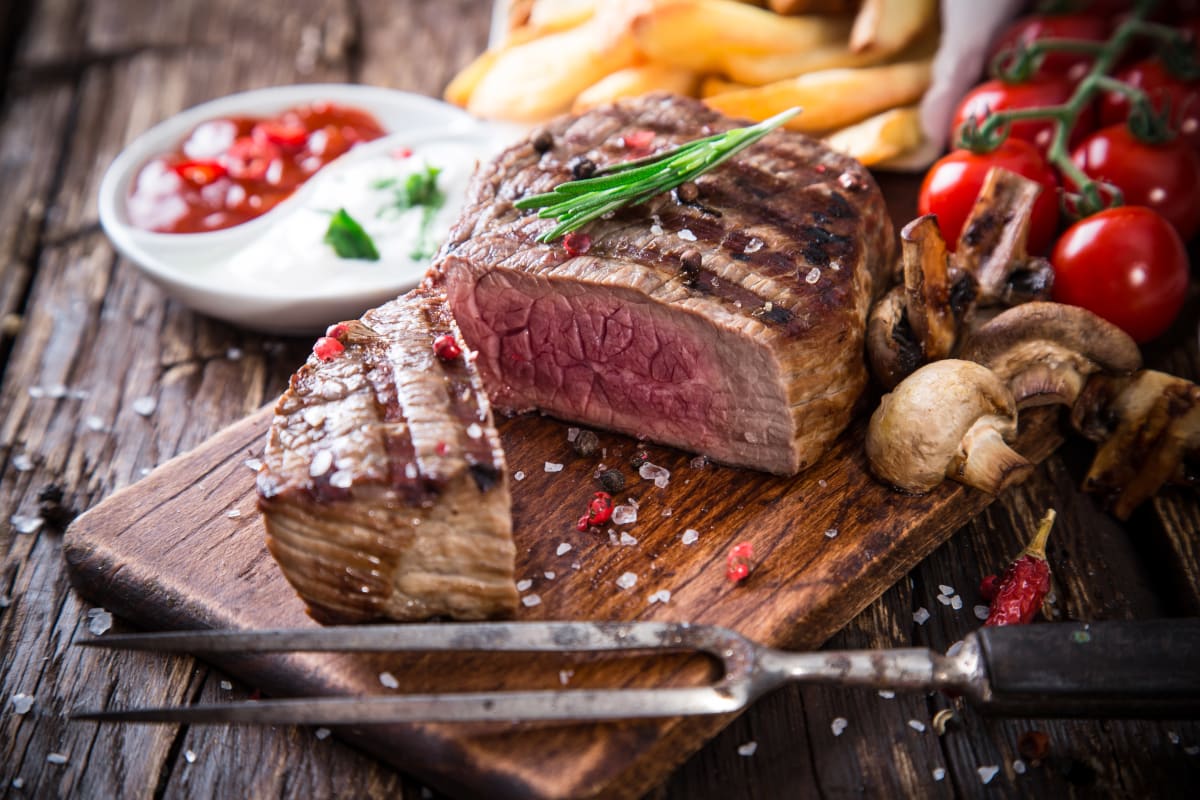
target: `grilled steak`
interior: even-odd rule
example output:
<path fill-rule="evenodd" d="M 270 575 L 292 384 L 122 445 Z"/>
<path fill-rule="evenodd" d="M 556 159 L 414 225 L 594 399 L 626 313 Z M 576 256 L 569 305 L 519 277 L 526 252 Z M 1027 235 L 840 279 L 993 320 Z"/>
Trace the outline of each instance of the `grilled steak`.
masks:
<path fill-rule="evenodd" d="M 874 286 L 892 260 L 893 234 L 881 194 L 865 168 L 802 135 L 778 131 L 688 186 L 590 224 L 570 245 L 534 241 L 555 223 L 513 208 L 513 202 L 599 168 L 741 125 L 689 99 L 660 95 L 639 98 L 552 123 L 544 131 L 513 146 L 476 172 L 464 212 L 435 263 L 434 281 L 442 284 L 465 339 L 479 354 L 477 364 L 494 403 L 507 411 L 539 409 L 562 418 L 627 433 L 707 455 L 720 462 L 790 475 L 813 463 L 845 426 L 867 378 L 863 357 L 864 323 Z"/>
<path fill-rule="evenodd" d="M 449 333 L 466 353 L 441 297 L 417 291 L 367 313 L 360 322 L 346 323 L 336 335 L 341 346 L 319 347 L 328 360 L 313 355 L 293 377 L 276 410 L 258 479 L 259 505 L 264 514 L 269 549 L 315 619 L 330 624 L 378 619 L 415 620 L 444 615 L 459 619 L 481 619 L 511 615 L 516 605 L 509 493 L 504 458 L 478 375 L 467 357 L 439 358 L 431 347 L 436 337 Z"/>

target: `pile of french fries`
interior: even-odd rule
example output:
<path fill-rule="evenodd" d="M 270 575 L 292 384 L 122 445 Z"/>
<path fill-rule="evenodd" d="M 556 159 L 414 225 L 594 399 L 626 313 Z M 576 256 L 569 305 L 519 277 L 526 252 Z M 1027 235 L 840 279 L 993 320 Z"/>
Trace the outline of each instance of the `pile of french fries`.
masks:
<path fill-rule="evenodd" d="M 733 0 L 511 0 L 509 31 L 504 41 L 481 55 L 454 78 L 445 91 L 446 99 L 483 118 L 534 123 L 567 111 L 579 112 L 622 98 L 661 90 L 701 98 L 713 108 L 734 117 L 762 120 L 795 105 L 804 109 L 787 127 L 824 139 L 833 148 L 872 166 L 902 155 L 923 143 L 916 105 L 930 84 L 932 60 L 938 44 L 937 0 L 766 0 L 758 3 Z"/>

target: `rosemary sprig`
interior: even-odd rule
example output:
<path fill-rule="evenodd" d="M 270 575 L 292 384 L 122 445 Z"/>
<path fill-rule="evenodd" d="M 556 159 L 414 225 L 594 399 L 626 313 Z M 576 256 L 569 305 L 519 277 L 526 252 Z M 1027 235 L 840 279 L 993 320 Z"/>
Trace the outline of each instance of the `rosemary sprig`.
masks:
<path fill-rule="evenodd" d="M 593 220 L 618 209 L 639 204 L 657 195 L 670 190 L 714 168 L 799 114 L 802 109 L 795 107 L 754 125 L 735 129 L 693 141 L 655 155 L 606 167 L 594 177 L 561 183 L 550 192 L 521 199 L 514 204 L 519 209 L 539 209 L 538 218 L 557 218 L 558 225 L 538 237 L 539 242 L 551 242 L 568 233 L 577 230 Z"/>

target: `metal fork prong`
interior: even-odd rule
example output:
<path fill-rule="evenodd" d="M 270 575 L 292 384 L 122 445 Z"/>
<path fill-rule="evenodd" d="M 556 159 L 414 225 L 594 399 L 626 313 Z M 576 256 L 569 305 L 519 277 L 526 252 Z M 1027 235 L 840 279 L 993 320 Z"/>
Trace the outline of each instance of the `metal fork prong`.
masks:
<path fill-rule="evenodd" d="M 582 720 L 649 718 L 732 712 L 741 708 L 751 699 L 744 684 L 722 686 L 652 689 L 585 690 L 441 694 L 252 701 L 244 703 L 103 711 L 85 711 L 71 715 L 78 720 L 180 723 L 361 725 L 406 722 L 444 722 Z"/>

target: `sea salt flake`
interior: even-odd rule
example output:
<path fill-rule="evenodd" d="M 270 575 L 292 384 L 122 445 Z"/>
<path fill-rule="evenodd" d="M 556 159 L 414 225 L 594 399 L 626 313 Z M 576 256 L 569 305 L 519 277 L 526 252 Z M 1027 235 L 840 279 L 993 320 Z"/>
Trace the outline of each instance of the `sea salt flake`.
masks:
<path fill-rule="evenodd" d="M 664 231 L 661 225 L 657 224 L 653 224 L 650 228 L 650 232 L 654 235 L 658 236 L 663 235 Z"/>
<path fill-rule="evenodd" d="M 673 514 L 673 509 L 669 507 L 661 511 L 661 516 L 665 518 L 670 518 Z"/>
<path fill-rule="evenodd" d="M 396 689 L 399 687 L 399 683 L 393 674 L 387 671 L 379 673 L 379 680 L 381 684 L 387 688 Z"/>
<path fill-rule="evenodd" d="M 895 691 L 889 690 L 879 690 L 878 694 L 881 698 L 888 699 L 894 699 L 896 695 Z"/>
<path fill-rule="evenodd" d="M 751 254 L 760 251 L 764 245 L 764 241 L 756 237 L 752 237 L 745 246 L 743 252 L 747 254 Z"/>
<path fill-rule="evenodd" d="M 42 528 L 44 521 L 42 517 L 35 515 L 29 515 L 15 514 L 10 517 L 10 522 L 13 526 L 16 532 L 22 534 L 34 534 Z"/>
<path fill-rule="evenodd" d="M 682 536 L 681 540 L 684 545 L 690 545 L 695 543 L 699 537 L 699 532 L 694 529 L 687 529 Z"/>
<path fill-rule="evenodd" d="M 946 775 L 946 772 L 944 768 L 939 767 L 932 770 L 932 776 L 934 780 L 938 782 L 943 781 Z"/>
<path fill-rule="evenodd" d="M 88 429 L 95 432 L 105 431 L 106 426 L 104 421 L 101 417 L 94 415 L 90 415 L 85 420 L 85 424 Z"/>
<path fill-rule="evenodd" d="M 700 455 L 695 457 L 689 462 L 689 466 L 693 469 L 704 469 L 709 463 L 707 456 Z"/>
<path fill-rule="evenodd" d="M 31 386 L 26 390 L 29 396 L 34 399 L 39 399 L 45 396 L 46 393 L 44 388 L 40 386 Z"/>
<path fill-rule="evenodd" d="M 950 597 L 944 594 L 938 594 L 936 598 L 938 602 L 945 606 L 949 606 L 952 601 Z"/>
<path fill-rule="evenodd" d="M 924 732 L 926 729 L 926 725 L 921 721 L 914 719 L 910 719 L 907 723 L 909 727 L 918 732 Z"/>
<path fill-rule="evenodd" d="M 482 437 L 483 433 L 482 427 L 477 423 L 473 423 L 467 427 L 466 432 L 467 436 L 472 439 L 478 439 Z"/>
<path fill-rule="evenodd" d="M 526 591 L 531 588 L 532 584 L 532 579 L 524 579 L 516 583 L 516 588 L 518 592 L 522 592 Z"/>
<path fill-rule="evenodd" d="M 832 539 L 837 537 L 839 532 L 837 528 L 829 528 L 824 533 L 824 537 Z"/>
<path fill-rule="evenodd" d="M 250 458 L 243 462 L 244 466 L 253 471 L 258 471 L 261 467 L 263 462 L 257 458 Z"/>
<path fill-rule="evenodd" d="M 572 545 L 565 542 L 561 542 L 556 549 L 556 555 L 560 556 L 564 555 L 572 550 Z"/>
<path fill-rule="evenodd" d="M 848 726 L 848 722 L 846 718 L 842 717 L 837 717 L 831 721 L 831 731 L 835 737 L 841 736 Z"/>
<path fill-rule="evenodd" d="M 47 763 L 58 765 L 65 765 L 68 761 L 68 755 L 56 752 L 47 753 L 46 759 Z"/>
<path fill-rule="evenodd" d="M 638 539 L 625 531 L 621 531 L 619 539 L 619 544 L 622 546 L 634 546 L 638 544 Z"/>
<path fill-rule="evenodd" d="M 8 608 L 11 604 L 11 598 L 5 595 L 0 595 L 0 609 Z"/>
<path fill-rule="evenodd" d="M 522 602 L 525 607 L 533 607 L 541 604 L 541 597 L 535 593 L 522 597 Z"/>
<path fill-rule="evenodd" d="M 658 486 L 660 478 L 665 481 L 670 478 L 671 471 L 647 461 L 642 464 L 639 468 L 639 476 L 645 480 L 654 481 Z M 658 487 L 665 488 L 665 484 Z"/>
<path fill-rule="evenodd" d="M 694 242 L 698 240 L 696 236 L 689 228 L 684 228 L 679 231 L 677 235 L 681 239 L 685 241 Z"/>
<path fill-rule="evenodd" d="M 913 619 L 916 624 L 923 625 L 928 621 L 931 615 L 925 607 L 919 607 L 913 614 Z"/>
<path fill-rule="evenodd" d="M 309 469 L 310 477 L 319 477 L 329 472 L 333 465 L 333 455 L 331 451 L 327 450 L 321 450 L 314 456 Z"/>
<path fill-rule="evenodd" d="M 156 398 L 149 396 L 143 396 L 135 399 L 131 405 L 134 412 L 144 417 L 148 417 L 156 411 L 157 403 Z"/>
<path fill-rule="evenodd" d="M 237 508 L 234 508 L 229 510 L 225 515 L 229 518 L 237 518 L 241 516 L 241 510 Z M 344 473 L 335 473 L 335 477 Z M 333 481 L 331 477 L 331 484 Z"/>
<path fill-rule="evenodd" d="M 999 767 L 994 765 L 989 765 L 977 768 L 980 779 L 983 784 L 989 784 L 999 771 Z"/>
<path fill-rule="evenodd" d="M 243 357 L 243 353 L 242 349 L 235 347 L 231 347 L 227 349 L 226 356 L 228 360 L 237 361 Z"/>
<path fill-rule="evenodd" d="M 580 429 L 576 427 L 569 427 L 567 430 L 567 441 L 571 443 L 575 442 L 580 432 Z"/>
<path fill-rule="evenodd" d="M 315 737 L 319 740 L 324 740 L 328 738 L 331 734 L 330 729 L 323 727 L 318 727 L 314 732 Z"/>
<path fill-rule="evenodd" d="M 961 639 L 952 644 L 947 650 L 946 655 L 951 657 L 955 656 L 962 650 L 964 643 Z"/>
<path fill-rule="evenodd" d="M 546 580 L 554 580 L 556 577 L 556 572 L 552 571 L 546 571 L 543 573 Z"/>
<path fill-rule="evenodd" d="M 11 697 L 10 701 L 13 708 L 14 713 L 18 715 L 23 715 L 30 712 L 36 697 L 22 693 L 17 693 Z"/>
<path fill-rule="evenodd" d="M 976 617 L 981 620 L 985 620 L 988 618 L 990 610 L 989 606 L 985 605 L 975 605 L 973 608 L 973 612 Z"/>
<path fill-rule="evenodd" d="M 1179 734 L 1174 731 L 1168 731 L 1167 735 L 1170 742 L 1177 745 L 1180 743 L 1180 738 Z"/>
<path fill-rule="evenodd" d="M 68 390 L 66 386 L 60 384 L 46 388 L 46 396 L 55 399 L 59 399 L 67 396 Z"/>
<path fill-rule="evenodd" d="M 516 471 L 513 476 L 514 480 L 518 482 L 524 480 L 526 476 L 523 471 Z"/>
<path fill-rule="evenodd" d="M 961 610 L 963 607 L 963 601 L 962 597 L 958 595 L 954 595 L 951 599 L 950 606 L 955 610 Z"/>
<path fill-rule="evenodd" d="M 17 777 L 12 780 L 11 784 L 13 788 L 18 789 L 22 789 L 24 786 L 24 778 Z"/>
<path fill-rule="evenodd" d="M 753 756 L 756 751 L 758 746 L 756 741 L 751 741 L 743 744 L 737 748 L 737 752 L 740 756 L 747 757 Z"/>
<path fill-rule="evenodd" d="M 950 596 L 954 595 L 956 592 L 953 586 L 946 585 L 942 584 L 938 586 L 940 592 L 945 595 Z"/>
<path fill-rule="evenodd" d="M 13 467 L 19 472 L 24 472 L 32 470 L 34 466 L 32 459 L 24 452 L 13 457 L 12 462 Z"/>
<path fill-rule="evenodd" d="M 221 680 L 219 683 L 219 687 L 223 690 L 228 691 L 232 690 L 233 687 L 231 682 L 227 680 Z"/>
<path fill-rule="evenodd" d="M 574 674 L 574 670 L 559 670 L 559 680 L 561 685 L 567 685 Z"/>
<path fill-rule="evenodd" d="M 353 475 L 350 471 L 344 470 L 339 470 L 330 476 L 329 482 L 332 487 L 343 489 L 350 489 L 353 483 Z"/>
<path fill-rule="evenodd" d="M 1025 774 L 1027 771 L 1027 765 L 1022 759 L 1017 759 L 1012 762 L 1013 771 L 1017 774 Z"/>
<path fill-rule="evenodd" d="M 112 628 L 113 620 L 112 614 L 103 608 L 94 608 L 87 611 L 88 625 L 88 629 L 91 634 L 95 636 L 101 636 Z"/>
<path fill-rule="evenodd" d="M 819 281 L 821 274 L 821 270 L 817 267 L 812 267 L 806 275 L 805 278 L 806 283 L 810 284 L 814 284 Z"/>
<path fill-rule="evenodd" d="M 555 473 L 563 471 L 563 464 L 546 461 L 544 464 L 544 471 L 548 473 Z"/>
<path fill-rule="evenodd" d="M 614 525 L 627 525 L 636 522 L 638 515 L 636 506 L 631 505 L 619 505 L 614 507 L 611 519 Z"/>
<path fill-rule="evenodd" d="M 672 596 L 670 590 L 660 589 L 649 596 L 648 600 L 651 604 L 658 603 L 665 603 L 669 602 Z"/>
<path fill-rule="evenodd" d="M 185 759 L 188 763 L 194 763 L 197 757 L 195 752 L 189 749 L 185 751 L 184 755 Z"/>
<path fill-rule="evenodd" d="M 615 580 L 617 586 L 622 589 L 629 589 L 637 585 L 638 577 L 635 573 L 629 572 L 625 572 Z"/>
<path fill-rule="evenodd" d="M 571 563 L 571 567 L 572 569 L 577 571 L 581 569 L 581 565 L 580 562 L 576 561 Z"/>

